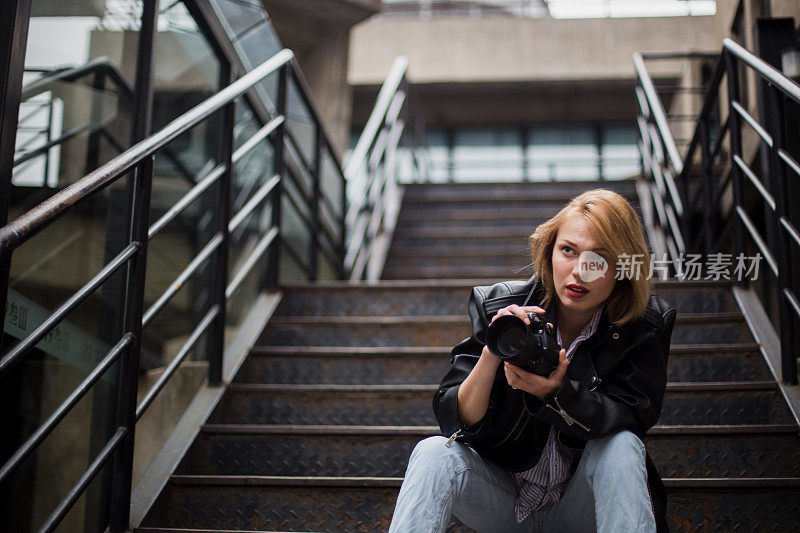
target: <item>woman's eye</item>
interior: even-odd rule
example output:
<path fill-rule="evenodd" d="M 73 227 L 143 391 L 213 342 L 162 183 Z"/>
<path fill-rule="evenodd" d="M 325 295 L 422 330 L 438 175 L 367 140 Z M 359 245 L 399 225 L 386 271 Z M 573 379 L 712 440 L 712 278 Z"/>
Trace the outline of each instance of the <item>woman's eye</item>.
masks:
<path fill-rule="evenodd" d="M 572 248 L 568 246 L 562 246 L 562 251 L 566 253 L 571 252 L 572 250 Z"/>

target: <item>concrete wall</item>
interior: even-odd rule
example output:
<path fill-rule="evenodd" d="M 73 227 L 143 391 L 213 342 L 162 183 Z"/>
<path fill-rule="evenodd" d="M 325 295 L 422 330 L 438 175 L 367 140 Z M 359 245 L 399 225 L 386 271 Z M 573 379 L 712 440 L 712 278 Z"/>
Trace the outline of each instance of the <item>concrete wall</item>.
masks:
<path fill-rule="evenodd" d="M 346 75 L 347 71 L 351 27 L 356 23 L 378 12 L 381 7 L 381 0 L 262 0 L 277 34 L 284 46 L 293 50 L 308 83 L 316 104 L 334 144 L 340 155 L 348 144 L 352 97 Z"/>
<path fill-rule="evenodd" d="M 557 19 L 479 18 L 412 20 L 383 19 L 367 21 L 356 26 L 352 31 L 348 79 L 354 86 L 381 83 L 395 57 L 402 54 L 409 56 L 412 81 L 416 83 L 471 82 L 520 82 L 541 81 L 633 79 L 631 55 L 636 50 L 656 50 L 715 49 L 718 43 L 713 34 L 714 17 L 601 19 L 559 20 Z M 661 73 L 672 74 L 675 70 L 667 65 Z"/>
<path fill-rule="evenodd" d="M 396 55 L 407 55 L 410 60 L 409 73 L 428 124 L 454 126 L 488 124 L 631 122 L 635 119 L 633 52 L 643 50 L 717 49 L 714 33 L 715 17 L 696 17 L 564 20 L 482 17 L 415 20 L 386 18 L 368 20 L 356 26 L 352 31 L 348 78 L 354 89 L 353 124 L 362 126 L 373 103 L 377 90 Z M 652 75 L 665 83 L 675 83 L 685 68 L 680 61 L 653 63 Z"/>

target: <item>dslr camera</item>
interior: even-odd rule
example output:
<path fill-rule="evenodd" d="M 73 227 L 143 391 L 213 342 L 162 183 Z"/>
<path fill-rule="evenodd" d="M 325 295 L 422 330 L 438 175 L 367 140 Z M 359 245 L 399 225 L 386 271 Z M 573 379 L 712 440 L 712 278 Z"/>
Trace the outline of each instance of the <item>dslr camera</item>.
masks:
<path fill-rule="evenodd" d="M 552 325 L 545 322 L 543 317 L 535 313 L 527 313 L 531 324 L 526 324 L 522 319 L 514 315 L 505 315 L 498 318 L 488 326 L 486 333 L 486 344 L 494 355 L 502 360 L 507 361 L 527 371 L 547 378 L 558 366 L 560 348 Z"/>

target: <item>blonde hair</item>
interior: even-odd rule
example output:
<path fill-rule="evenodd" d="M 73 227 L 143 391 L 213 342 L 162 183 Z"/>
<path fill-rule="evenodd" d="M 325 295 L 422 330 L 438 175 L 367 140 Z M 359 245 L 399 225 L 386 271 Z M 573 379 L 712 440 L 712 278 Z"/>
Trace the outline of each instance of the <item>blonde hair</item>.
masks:
<path fill-rule="evenodd" d="M 546 307 L 555 296 L 555 288 L 553 278 L 552 255 L 558 231 L 566 220 L 574 214 L 580 215 L 587 221 L 598 244 L 609 251 L 609 264 L 616 274 L 619 255 L 626 254 L 635 259 L 641 270 L 616 281 L 614 288 L 606 301 L 606 309 L 610 322 L 617 326 L 639 319 L 645 313 L 651 290 L 649 275 L 650 267 L 650 257 L 638 216 L 628 201 L 616 192 L 606 189 L 593 189 L 584 192 L 574 198 L 552 218 L 538 226 L 529 239 L 533 267 L 545 290 L 542 306 Z M 629 263 L 625 267 L 633 266 Z"/>

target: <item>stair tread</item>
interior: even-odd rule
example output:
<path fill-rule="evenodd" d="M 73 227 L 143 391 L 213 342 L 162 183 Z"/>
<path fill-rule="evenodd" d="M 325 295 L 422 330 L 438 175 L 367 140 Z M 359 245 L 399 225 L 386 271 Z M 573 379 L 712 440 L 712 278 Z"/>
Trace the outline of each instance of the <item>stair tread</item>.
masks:
<path fill-rule="evenodd" d="M 455 323 L 462 324 L 469 319 L 468 315 L 406 315 L 378 316 L 366 315 L 362 316 L 354 315 L 332 315 L 306 316 L 280 315 L 272 317 L 269 324 L 283 324 L 288 323 L 293 325 L 308 324 L 312 325 L 324 323 L 345 324 L 353 323 L 366 325 L 371 324 L 420 323 Z M 676 324 L 682 323 L 707 322 L 719 322 L 744 321 L 744 316 L 740 313 L 679 313 L 676 318 Z"/>
<path fill-rule="evenodd" d="M 388 347 L 311 346 L 292 346 L 256 345 L 251 350 L 251 354 L 260 357 L 272 357 L 304 355 L 309 356 L 327 356 L 334 357 L 338 356 L 369 355 L 402 356 L 445 356 L 450 354 L 452 348 L 444 346 L 434 346 L 426 347 L 422 346 Z M 761 346 L 757 343 L 740 343 L 718 344 L 673 344 L 670 348 L 670 354 L 702 353 L 735 352 L 749 353 L 759 350 Z"/>
<path fill-rule="evenodd" d="M 257 392 L 265 393 L 274 392 L 322 392 L 326 393 L 333 392 L 383 393 L 388 392 L 433 392 L 438 388 L 438 384 L 300 384 L 292 383 L 288 384 L 280 383 L 275 384 L 261 383 L 232 383 L 229 388 L 232 392 L 250 393 Z M 774 381 L 732 381 L 728 382 L 668 382 L 665 389 L 669 392 L 724 392 L 747 391 L 770 391 L 779 389 L 778 383 Z"/>
<path fill-rule="evenodd" d="M 436 426 L 394 426 L 372 425 L 329 425 L 257 424 L 206 424 L 201 429 L 201 433 L 212 434 L 315 435 L 418 435 L 440 434 L 440 428 Z M 791 424 L 746 424 L 742 425 L 656 425 L 648 431 L 648 435 L 742 435 L 765 434 L 798 436 L 798 426 Z"/>
<path fill-rule="evenodd" d="M 373 488 L 400 487 L 403 477 L 341 476 L 282 476 L 260 475 L 173 475 L 169 482 L 176 485 L 217 485 L 262 486 L 347 487 L 366 487 Z M 690 478 L 662 478 L 667 488 L 735 489 L 791 488 L 800 487 L 800 477 L 728 478 L 707 478 L 694 477 Z"/>

